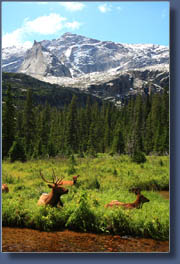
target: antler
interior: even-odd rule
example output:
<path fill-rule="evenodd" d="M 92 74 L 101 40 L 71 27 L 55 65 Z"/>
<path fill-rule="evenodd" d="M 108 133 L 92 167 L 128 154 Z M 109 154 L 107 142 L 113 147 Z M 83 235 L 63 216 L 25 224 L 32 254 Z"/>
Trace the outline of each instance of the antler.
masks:
<path fill-rule="evenodd" d="M 48 183 L 54 183 L 54 179 L 53 182 L 50 182 L 45 179 L 41 172 L 41 169 L 40 171 L 40 175 L 43 180 Z"/>
<path fill-rule="evenodd" d="M 65 177 L 61 177 L 61 179 L 58 179 L 57 184 L 61 184 L 61 183 L 64 178 Z"/>
<path fill-rule="evenodd" d="M 52 168 L 53 174 L 53 182 L 56 184 L 57 184 L 57 179 L 58 181 L 57 176 L 55 176 L 54 168 L 53 170 Z M 54 181 L 56 177 L 56 181 L 54 182 Z"/>
<path fill-rule="evenodd" d="M 61 180 L 62 181 L 64 177 L 61 177 L 61 179 L 57 178 L 57 176 L 55 176 L 55 173 L 53 169 L 52 168 L 53 172 L 53 177 L 57 179 L 56 180 L 55 184 L 61 184 Z"/>

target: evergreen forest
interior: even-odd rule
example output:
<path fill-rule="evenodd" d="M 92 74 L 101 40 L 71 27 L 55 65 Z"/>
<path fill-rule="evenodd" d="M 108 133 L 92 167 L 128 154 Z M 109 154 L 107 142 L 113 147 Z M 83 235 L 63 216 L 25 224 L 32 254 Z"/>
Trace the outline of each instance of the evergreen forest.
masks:
<path fill-rule="evenodd" d="M 28 89 L 24 103 L 20 108 L 12 95 L 11 85 L 8 85 L 2 108 L 2 155 L 3 159 L 9 158 L 11 162 L 18 160 L 23 161 L 47 157 L 63 156 L 77 154 L 81 156 L 88 154 L 95 157 L 97 153 L 120 154 L 126 154 L 136 158 L 136 162 L 145 160 L 145 155 L 169 155 L 169 92 L 167 88 L 161 93 L 139 95 L 130 97 L 124 102 L 123 106 L 117 107 L 111 103 L 105 102 L 101 105 L 96 101 L 92 101 L 91 97 L 87 97 L 86 102 L 84 106 L 80 106 L 76 95 L 73 96 L 71 102 L 62 108 L 52 106 L 46 102 L 43 104 L 36 104 L 33 100 L 33 93 L 32 89 Z"/>

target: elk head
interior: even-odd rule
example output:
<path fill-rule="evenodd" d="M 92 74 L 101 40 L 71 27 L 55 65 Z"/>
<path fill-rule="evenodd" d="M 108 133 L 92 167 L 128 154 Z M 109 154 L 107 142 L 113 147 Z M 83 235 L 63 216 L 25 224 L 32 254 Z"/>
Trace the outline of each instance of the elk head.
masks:
<path fill-rule="evenodd" d="M 76 183 L 78 178 L 80 175 L 76 175 L 78 176 L 73 176 L 73 183 L 75 184 Z"/>
<path fill-rule="evenodd" d="M 64 178 L 59 179 L 56 177 L 55 176 L 54 169 L 53 172 L 53 177 L 52 175 L 53 181 L 51 182 L 47 181 L 44 177 L 41 171 L 40 170 L 40 175 L 44 182 L 48 183 L 48 187 L 52 189 L 50 193 L 46 194 L 42 194 L 38 202 L 38 205 L 48 205 L 48 204 L 52 206 L 57 206 L 58 202 L 62 207 L 63 205 L 63 204 L 60 198 L 60 196 L 68 193 L 68 189 L 62 187 L 62 179 Z"/>
<path fill-rule="evenodd" d="M 145 203 L 150 201 L 150 200 L 141 194 L 139 192 L 139 196 L 137 193 L 137 199 L 138 203 L 137 204 L 137 208 L 142 208 L 142 205 Z"/>

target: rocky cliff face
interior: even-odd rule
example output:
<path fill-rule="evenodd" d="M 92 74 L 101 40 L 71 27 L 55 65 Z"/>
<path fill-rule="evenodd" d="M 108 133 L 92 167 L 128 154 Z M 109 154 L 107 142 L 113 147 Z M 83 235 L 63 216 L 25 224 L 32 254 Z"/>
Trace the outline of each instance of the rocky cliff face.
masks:
<path fill-rule="evenodd" d="M 22 64 L 18 70 L 18 72 L 25 73 L 32 76 L 36 77 L 41 76 L 46 76 L 67 77 L 71 77 L 71 74 L 68 68 L 60 62 L 56 56 L 52 54 L 45 48 L 39 43 L 35 41 L 33 47 L 26 52 L 25 58 Z"/>

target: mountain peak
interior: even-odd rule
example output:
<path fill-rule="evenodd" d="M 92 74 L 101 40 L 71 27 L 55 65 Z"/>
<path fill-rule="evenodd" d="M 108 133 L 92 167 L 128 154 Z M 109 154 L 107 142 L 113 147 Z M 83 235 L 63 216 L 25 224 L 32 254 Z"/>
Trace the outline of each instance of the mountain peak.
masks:
<path fill-rule="evenodd" d="M 44 47 L 40 44 L 42 43 L 35 40 L 34 41 L 32 48 L 33 47 Z"/>
<path fill-rule="evenodd" d="M 65 33 L 60 37 L 62 37 L 75 36 L 77 36 L 77 34 L 69 32 L 67 32 Z"/>

